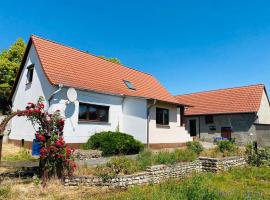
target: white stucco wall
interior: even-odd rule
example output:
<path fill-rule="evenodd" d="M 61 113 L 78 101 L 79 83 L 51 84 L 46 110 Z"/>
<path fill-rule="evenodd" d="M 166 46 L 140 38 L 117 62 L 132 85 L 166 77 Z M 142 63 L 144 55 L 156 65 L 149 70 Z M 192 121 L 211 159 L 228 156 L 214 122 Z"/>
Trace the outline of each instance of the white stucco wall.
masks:
<path fill-rule="evenodd" d="M 32 44 L 27 59 L 16 89 L 12 99 L 12 103 L 13 105 L 12 110 L 14 111 L 21 110 L 25 109 L 27 102 L 36 102 L 40 96 L 44 96 L 47 100 L 50 95 L 55 89 L 48 81 L 44 74 L 42 69 L 38 58 L 36 54 L 36 50 Z M 26 121 L 25 117 L 14 117 L 11 123 L 11 133 L 9 137 L 11 139 L 21 140 L 22 139 L 29 141 L 33 140 L 35 131 L 33 127 L 29 121 Z M 32 65 L 30 64 L 34 64 L 34 68 L 33 77 L 32 83 L 27 84 L 27 66 Z M 47 101 L 45 105 L 47 108 Z"/>
<path fill-rule="evenodd" d="M 125 132 L 131 134 L 137 139 L 144 143 L 147 143 L 147 101 L 148 100 L 139 98 L 126 97 L 123 101 L 123 132 Z"/>
<path fill-rule="evenodd" d="M 157 104 L 151 107 L 150 112 L 149 133 L 149 139 L 151 144 L 166 143 L 184 143 L 188 141 L 192 141 L 192 139 L 186 130 L 184 126 L 180 127 L 180 114 L 179 110 L 176 105 L 170 104 L 161 103 L 157 103 Z M 169 109 L 169 127 L 163 127 L 157 126 L 156 121 L 156 107 L 164 108 Z"/>
<path fill-rule="evenodd" d="M 257 123 L 268 124 L 270 124 L 270 109 L 269 102 L 267 98 L 267 96 L 264 90 L 262 97 L 260 107 L 257 113 L 258 118 Z"/>
<path fill-rule="evenodd" d="M 66 142 L 71 143 L 83 143 L 87 141 L 91 135 L 98 132 L 105 131 L 116 131 L 118 124 L 121 131 L 122 127 L 119 125 L 122 124 L 122 97 L 102 94 L 77 90 L 78 96 L 78 100 L 74 103 L 70 103 L 66 104 L 67 100 L 66 93 L 66 87 L 61 92 L 56 95 L 54 99 L 53 104 L 50 109 L 51 111 L 59 109 L 65 117 L 66 121 L 64 129 L 64 134 Z M 109 119 L 108 123 L 90 122 L 82 122 L 78 121 L 79 106 L 79 102 L 100 105 L 109 106 Z"/>

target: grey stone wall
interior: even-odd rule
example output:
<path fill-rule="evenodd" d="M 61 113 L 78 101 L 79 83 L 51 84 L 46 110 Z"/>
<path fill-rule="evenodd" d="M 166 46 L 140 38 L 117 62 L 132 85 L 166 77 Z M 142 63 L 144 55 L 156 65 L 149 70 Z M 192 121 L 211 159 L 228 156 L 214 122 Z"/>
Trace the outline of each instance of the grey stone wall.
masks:
<path fill-rule="evenodd" d="M 244 157 L 228 157 L 230 158 L 219 159 L 205 158 L 201 158 L 193 162 L 187 163 L 180 163 L 173 165 L 169 166 L 165 165 L 158 165 L 149 167 L 146 171 L 137 174 L 129 175 L 119 176 L 113 179 L 105 180 L 99 177 L 67 177 L 65 180 L 65 186 L 76 186 L 80 185 L 89 186 L 97 186 L 107 188 L 125 188 L 130 186 L 146 184 L 153 183 L 159 183 L 164 180 L 176 178 L 183 178 L 192 173 L 193 171 L 198 173 L 206 171 L 216 172 L 229 169 L 229 168 L 237 166 L 241 166 L 246 164 Z"/>
<path fill-rule="evenodd" d="M 221 159 L 217 158 L 213 158 L 201 157 L 199 159 L 201 162 L 202 167 L 202 171 L 209 172 L 213 172 L 215 173 L 221 171 L 225 171 L 233 167 L 241 166 L 246 165 L 246 161 L 244 157 L 236 156 L 232 157 L 226 157 Z"/>
<path fill-rule="evenodd" d="M 75 153 L 73 154 L 75 159 L 82 160 L 84 160 L 94 158 L 100 158 L 102 155 L 102 151 L 96 150 L 85 150 L 77 149 L 73 152 Z"/>
<path fill-rule="evenodd" d="M 207 141 L 212 142 L 214 137 L 221 137 L 221 128 L 224 127 L 231 127 L 232 131 L 232 137 L 236 139 L 236 143 L 241 145 L 245 145 L 249 143 L 252 141 L 255 134 L 255 128 L 253 124 L 255 122 L 256 116 L 256 115 L 251 113 L 249 114 L 238 114 L 218 115 L 214 115 L 213 117 L 214 119 L 214 123 L 210 124 L 206 124 L 205 121 L 205 116 L 195 117 L 186 117 L 186 128 L 189 132 L 189 120 L 191 119 L 195 119 L 196 121 L 197 129 L 197 133 L 198 137 L 200 132 L 200 138 L 203 140 Z M 210 131 L 210 126 L 213 126 L 217 129 L 214 131 Z M 253 136 L 250 136 L 252 132 Z M 200 130 L 199 129 L 200 126 Z"/>
<path fill-rule="evenodd" d="M 256 140 L 258 144 L 258 147 L 263 147 L 270 146 L 270 125 L 268 124 L 255 124 L 254 127 L 255 125 L 256 133 Z"/>

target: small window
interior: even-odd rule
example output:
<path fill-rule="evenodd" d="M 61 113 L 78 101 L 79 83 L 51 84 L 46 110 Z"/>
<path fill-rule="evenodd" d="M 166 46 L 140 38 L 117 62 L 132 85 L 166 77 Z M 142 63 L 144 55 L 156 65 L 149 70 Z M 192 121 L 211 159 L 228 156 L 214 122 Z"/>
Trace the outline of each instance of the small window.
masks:
<path fill-rule="evenodd" d="M 169 125 L 169 111 L 168 109 L 160 108 L 157 107 L 156 110 L 156 124 L 163 125 Z"/>
<path fill-rule="evenodd" d="M 210 124 L 214 123 L 213 115 L 208 115 L 206 116 L 205 117 L 205 122 L 206 124 Z"/>
<path fill-rule="evenodd" d="M 109 108 L 108 106 L 104 106 L 98 105 L 88 104 L 80 103 L 79 106 L 79 120 L 81 121 L 85 121 L 102 122 L 108 122 L 109 114 Z"/>
<path fill-rule="evenodd" d="M 31 83 L 33 79 L 34 65 L 33 63 L 32 65 L 28 66 L 27 69 L 27 84 Z"/>
<path fill-rule="evenodd" d="M 124 80 L 124 82 L 129 89 L 136 90 L 136 88 L 134 86 L 130 81 Z"/>

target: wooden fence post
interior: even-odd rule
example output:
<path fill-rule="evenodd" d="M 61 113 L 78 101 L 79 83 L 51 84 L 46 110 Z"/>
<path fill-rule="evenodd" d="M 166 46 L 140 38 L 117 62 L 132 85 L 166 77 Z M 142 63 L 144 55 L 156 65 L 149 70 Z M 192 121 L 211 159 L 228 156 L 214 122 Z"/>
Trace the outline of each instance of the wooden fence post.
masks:
<path fill-rule="evenodd" d="M 3 139 L 3 135 L 0 135 L 0 162 L 1 162 L 2 148 Z"/>

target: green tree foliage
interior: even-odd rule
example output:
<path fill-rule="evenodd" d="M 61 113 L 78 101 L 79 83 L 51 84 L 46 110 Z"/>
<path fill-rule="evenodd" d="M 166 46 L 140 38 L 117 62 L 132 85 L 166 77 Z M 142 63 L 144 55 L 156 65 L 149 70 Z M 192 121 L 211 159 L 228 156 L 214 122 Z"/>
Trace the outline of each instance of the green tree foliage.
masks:
<path fill-rule="evenodd" d="M 3 50 L 0 54 L 0 109 L 2 110 L 6 108 L 7 104 L 7 100 L 10 94 L 15 78 L 22 60 L 25 50 L 26 46 L 25 43 L 22 38 L 18 38 L 16 42 L 9 47 L 11 48 Z"/>
<path fill-rule="evenodd" d="M 97 57 L 102 58 L 109 61 L 119 64 L 121 64 L 121 61 L 117 58 L 108 58 L 104 56 L 99 56 Z"/>

